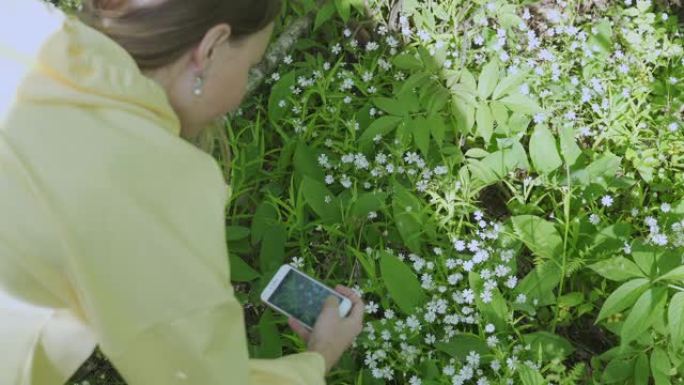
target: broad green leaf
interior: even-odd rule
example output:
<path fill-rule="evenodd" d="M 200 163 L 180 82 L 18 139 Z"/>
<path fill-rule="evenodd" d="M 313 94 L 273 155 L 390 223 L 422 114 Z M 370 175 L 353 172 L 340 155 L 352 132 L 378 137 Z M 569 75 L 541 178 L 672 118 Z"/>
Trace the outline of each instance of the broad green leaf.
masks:
<path fill-rule="evenodd" d="M 535 130 L 531 136 L 529 147 L 530 157 L 536 170 L 543 174 L 547 174 L 555 170 L 562 165 L 562 161 L 557 151 L 555 138 L 546 125 L 540 125 L 542 124 L 536 126 Z"/>
<path fill-rule="evenodd" d="M 578 158 L 581 154 L 581 150 L 577 144 L 574 137 L 572 128 L 568 126 L 565 126 L 559 129 L 561 154 L 565 160 L 566 164 L 570 166 L 574 165 Z"/>
<path fill-rule="evenodd" d="M 293 158 L 295 172 L 299 178 L 307 176 L 315 180 L 324 180 L 324 173 L 321 167 L 319 167 L 317 159 L 318 157 L 315 152 L 302 141 L 297 143 L 297 146 Z"/>
<path fill-rule="evenodd" d="M 401 54 L 394 57 L 392 61 L 395 67 L 399 69 L 406 70 L 419 70 L 423 68 L 423 64 L 421 60 L 417 58 L 412 54 Z"/>
<path fill-rule="evenodd" d="M 648 385 L 648 381 L 650 377 L 650 370 L 648 356 L 642 352 L 637 357 L 635 361 L 634 370 L 634 375 L 633 377 L 634 385 Z"/>
<path fill-rule="evenodd" d="M 506 329 L 508 317 L 508 308 L 506 302 L 498 288 L 490 289 L 491 299 L 489 302 L 484 302 L 482 298 L 478 295 L 475 297 L 476 305 L 484 319 L 494 324 L 498 331 L 502 331 Z M 470 287 L 477 293 L 482 293 L 484 290 L 484 281 L 479 274 L 471 271 L 468 276 L 469 278 Z"/>
<path fill-rule="evenodd" d="M 466 102 L 463 98 L 454 95 L 453 100 L 452 107 L 452 113 L 456 123 L 456 129 L 460 132 L 464 134 L 469 134 L 471 130 L 475 123 L 475 108 L 471 105 Z"/>
<path fill-rule="evenodd" d="M 678 292 L 671 298 L 668 308 L 668 325 L 670 337 L 670 341 L 673 345 L 674 350 L 677 351 L 684 345 L 684 292 Z"/>
<path fill-rule="evenodd" d="M 496 100 L 497 99 L 502 96 L 504 96 L 516 91 L 523 82 L 527 75 L 527 73 L 522 71 L 518 71 L 517 73 L 508 75 L 499 82 L 493 91 L 492 98 Z"/>
<path fill-rule="evenodd" d="M 443 119 L 439 116 L 435 115 L 431 115 L 426 119 L 426 123 L 434 140 L 440 149 L 444 143 L 447 130 L 446 126 Z"/>
<path fill-rule="evenodd" d="M 479 135 L 485 140 L 485 143 L 489 143 L 490 140 L 493 133 L 493 119 L 490 108 L 486 103 L 482 103 L 482 104 L 478 106 L 476 113 L 477 131 Z"/>
<path fill-rule="evenodd" d="M 373 103 L 377 107 L 391 115 L 398 116 L 403 116 L 409 113 L 407 107 L 403 105 L 399 99 L 388 98 L 386 97 L 377 97 L 372 99 Z"/>
<path fill-rule="evenodd" d="M 329 223 L 335 223 L 341 221 L 341 216 L 339 202 L 337 198 L 323 183 L 305 176 L 301 185 L 302 192 L 306 202 L 321 219 Z"/>
<path fill-rule="evenodd" d="M 284 225 L 279 223 L 268 228 L 268 237 L 261 244 L 259 259 L 259 266 L 262 273 L 267 276 L 274 272 L 283 264 L 285 256 L 285 246 L 287 239 L 287 232 Z"/>
<path fill-rule="evenodd" d="M 475 94 L 477 93 L 477 87 L 476 80 L 475 78 L 471 72 L 464 68 L 461 73 L 461 83 L 470 93 Z"/>
<path fill-rule="evenodd" d="M 655 269 L 657 258 L 658 251 L 653 246 L 640 243 L 638 243 L 632 247 L 632 251 L 631 255 L 634 260 L 639 267 L 646 275 L 650 275 Z"/>
<path fill-rule="evenodd" d="M 274 124 L 280 124 L 280 121 L 289 109 L 287 106 L 283 107 L 279 105 L 282 100 L 289 104 L 288 98 L 291 94 L 290 88 L 295 82 L 295 71 L 291 71 L 280 78 L 278 82 L 271 88 L 271 92 L 268 103 L 268 116 L 270 121 Z"/>
<path fill-rule="evenodd" d="M 536 355 L 540 351 L 542 352 L 544 361 L 550 360 L 556 358 L 563 359 L 569 355 L 574 351 L 573 345 L 566 339 L 555 334 L 543 331 L 523 335 L 523 341 L 527 344 L 531 344 L 531 353 Z"/>
<path fill-rule="evenodd" d="M 231 281 L 238 282 L 248 282 L 257 278 L 261 275 L 242 259 L 236 255 L 230 254 L 229 258 L 230 262 L 230 269 Z"/>
<path fill-rule="evenodd" d="M 258 327 L 260 342 L 257 358 L 268 359 L 274 359 L 282 356 L 282 342 L 280 338 L 280 333 L 276 325 L 276 321 L 274 317 L 271 309 L 266 309 L 259 320 Z"/>
<path fill-rule="evenodd" d="M 381 192 L 368 192 L 359 195 L 357 199 L 355 199 L 351 210 L 351 214 L 355 216 L 365 218 L 371 212 L 377 211 L 381 209 L 385 203 L 385 201 L 387 198 L 387 193 Z"/>
<path fill-rule="evenodd" d="M 660 347 L 656 347 L 651 353 L 650 361 L 651 371 L 655 384 L 656 385 L 670 385 L 671 383 L 669 379 L 670 377 L 670 361 L 667 352 Z"/>
<path fill-rule="evenodd" d="M 423 155 L 423 156 L 427 156 L 429 151 L 430 137 L 430 128 L 428 124 L 426 119 L 421 117 L 409 120 L 408 124 L 413 135 L 414 140 L 416 145 Z"/>
<path fill-rule="evenodd" d="M 525 95 L 514 93 L 499 100 L 499 101 L 508 107 L 511 111 L 516 112 L 528 114 L 535 114 L 541 112 L 542 110 L 535 100 Z"/>
<path fill-rule="evenodd" d="M 499 68 L 498 64 L 494 60 L 484 66 L 482 71 L 479 77 L 478 86 L 478 95 L 483 99 L 488 98 L 492 93 L 498 82 L 499 78 Z"/>
<path fill-rule="evenodd" d="M 464 362 L 469 353 L 474 351 L 480 355 L 484 362 L 487 362 L 485 358 L 489 358 L 491 351 L 485 342 L 480 337 L 469 334 L 458 334 L 449 341 L 447 342 L 440 342 L 435 345 L 436 349 L 448 354 L 453 357 L 462 362 Z"/>
<path fill-rule="evenodd" d="M 339 15 L 345 23 L 348 22 L 350 15 L 351 8 L 351 4 L 349 0 L 334 0 L 335 6 Z"/>
<path fill-rule="evenodd" d="M 624 281 L 631 278 L 644 277 L 643 273 L 634 262 L 623 257 L 614 257 L 589 265 L 588 267 L 600 275 L 610 280 L 617 281 Z"/>
<path fill-rule="evenodd" d="M 657 281 L 663 280 L 678 281 L 684 281 L 684 266 L 680 266 L 676 268 L 659 277 Z"/>
<path fill-rule="evenodd" d="M 626 380 L 630 377 L 633 371 L 635 361 L 633 357 L 626 357 L 620 356 L 612 359 L 604 369 L 601 375 L 602 383 L 610 384 L 620 382 L 618 383 L 624 384 Z"/>
<path fill-rule="evenodd" d="M 600 183 L 600 179 L 610 177 L 614 177 L 620 167 L 621 161 L 622 159 L 611 153 L 606 153 L 601 157 L 594 161 L 584 168 L 572 172 L 571 177 L 573 181 L 583 185 L 588 185 L 592 183 L 598 183 L 604 186 L 606 185 L 605 181 Z"/>
<path fill-rule="evenodd" d="M 469 166 L 474 180 L 478 181 L 483 185 L 487 185 L 498 181 L 506 177 L 508 173 L 517 169 L 525 170 L 529 169 L 529 165 L 525 151 L 521 144 L 515 141 L 510 148 L 505 148 L 499 151 L 494 152 L 484 157 L 480 162 L 473 159 L 469 159 Z"/>
<path fill-rule="evenodd" d="M 426 298 L 423 290 L 418 279 L 410 268 L 395 256 L 381 250 L 380 255 L 380 269 L 383 282 L 387 289 L 391 298 L 404 313 L 409 314 L 413 313 L 416 307 L 421 306 L 424 302 Z"/>
<path fill-rule="evenodd" d="M 639 278 L 628 281 L 619 287 L 607 298 L 602 307 L 597 318 L 596 323 L 610 316 L 626 309 L 634 304 L 647 288 L 649 280 L 644 278 Z"/>
<path fill-rule="evenodd" d="M 269 228 L 278 222 L 278 213 L 275 207 L 267 201 L 263 201 L 257 208 L 253 217 L 252 216 L 251 235 L 251 243 L 254 245 L 261 241 L 264 235 Z"/>
<path fill-rule="evenodd" d="M 397 127 L 397 125 L 401 122 L 403 118 L 394 116 L 382 116 L 371 123 L 358 139 L 360 143 L 364 144 L 368 144 L 372 143 L 373 139 L 378 135 L 384 136 L 388 134 Z"/>
<path fill-rule="evenodd" d="M 562 252 L 562 239 L 558 232 L 553 224 L 539 217 L 530 215 L 520 215 L 512 218 L 512 222 L 515 232 L 530 250 L 535 254 L 541 257 L 553 260 L 559 260 Z"/>
<path fill-rule="evenodd" d="M 250 229 L 245 227 L 239 226 L 227 226 L 225 230 L 226 236 L 226 240 L 228 242 L 241 240 L 247 238 L 250 234 Z"/>
<path fill-rule="evenodd" d="M 523 385 L 547 385 L 547 383 L 542 376 L 537 370 L 533 369 L 526 365 L 519 365 L 518 370 L 518 374 L 521 381 Z"/>
<path fill-rule="evenodd" d="M 656 318 L 661 315 L 667 299 L 667 290 L 662 287 L 654 287 L 646 290 L 639 298 L 632 308 L 624 323 L 620 332 L 621 342 L 624 346 L 631 341 L 636 339 L 649 328 L 652 326 Z"/>
<path fill-rule="evenodd" d="M 319 10 L 316 15 L 314 26 L 314 31 L 318 29 L 322 25 L 330 20 L 334 16 L 336 9 L 334 2 L 326 2 Z"/>
<path fill-rule="evenodd" d="M 549 261 L 537 266 L 522 279 L 515 290 L 516 294 L 525 294 L 527 297 L 527 302 L 531 304 L 534 300 L 538 301 L 538 306 L 543 306 L 555 303 L 555 298 L 553 291 L 560 282 L 561 271 L 554 261 Z"/>
<path fill-rule="evenodd" d="M 422 206 L 420 200 L 405 188 L 398 183 L 394 183 L 394 198 L 392 203 L 393 213 L 397 228 L 405 244 L 412 252 L 420 254 L 422 247 L 422 237 L 424 226 L 424 216 L 422 213 Z"/>

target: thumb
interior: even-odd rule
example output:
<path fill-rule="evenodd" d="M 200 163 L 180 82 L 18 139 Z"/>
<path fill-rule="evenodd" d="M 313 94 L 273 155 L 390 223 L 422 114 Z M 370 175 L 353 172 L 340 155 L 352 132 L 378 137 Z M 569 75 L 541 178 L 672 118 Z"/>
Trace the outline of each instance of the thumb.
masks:
<path fill-rule="evenodd" d="M 326 314 L 338 314 L 338 307 L 339 303 L 337 298 L 331 295 L 326 298 L 326 299 L 324 303 L 323 308 L 321 313 Z"/>

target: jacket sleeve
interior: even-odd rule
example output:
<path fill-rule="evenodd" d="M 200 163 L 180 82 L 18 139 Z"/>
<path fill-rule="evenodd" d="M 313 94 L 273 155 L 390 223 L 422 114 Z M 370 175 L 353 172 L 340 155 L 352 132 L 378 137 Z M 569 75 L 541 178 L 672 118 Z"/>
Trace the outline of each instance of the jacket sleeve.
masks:
<path fill-rule="evenodd" d="M 59 159 L 59 169 L 49 173 L 60 187 L 53 191 L 56 215 L 64 221 L 65 238 L 70 250 L 68 270 L 87 320 L 94 330 L 103 352 L 130 385 L 167 385 L 174 384 L 217 385 L 242 384 L 317 385 L 324 384 L 324 359 L 319 353 L 307 352 L 272 360 L 249 360 L 242 307 L 235 297 L 230 282 L 224 218 L 227 190 L 218 165 L 212 157 L 173 136 L 154 132 L 142 122 L 131 121 L 117 133 L 100 134 L 91 128 L 70 139 L 40 139 L 54 147 L 64 145 L 53 159 Z M 98 116 L 102 121 L 117 120 L 117 116 Z M 49 153 L 56 150 L 44 148 Z"/>

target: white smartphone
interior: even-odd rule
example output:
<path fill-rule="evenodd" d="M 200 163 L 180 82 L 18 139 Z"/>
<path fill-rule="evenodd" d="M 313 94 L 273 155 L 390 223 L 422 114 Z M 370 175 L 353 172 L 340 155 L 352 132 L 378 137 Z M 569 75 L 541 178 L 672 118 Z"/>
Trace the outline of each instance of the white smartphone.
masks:
<path fill-rule="evenodd" d="M 325 299 L 331 294 L 339 299 L 339 315 L 346 318 L 352 306 L 351 300 L 289 265 L 283 264 L 261 294 L 261 300 L 276 310 L 294 318 L 311 331 L 322 309 Z"/>

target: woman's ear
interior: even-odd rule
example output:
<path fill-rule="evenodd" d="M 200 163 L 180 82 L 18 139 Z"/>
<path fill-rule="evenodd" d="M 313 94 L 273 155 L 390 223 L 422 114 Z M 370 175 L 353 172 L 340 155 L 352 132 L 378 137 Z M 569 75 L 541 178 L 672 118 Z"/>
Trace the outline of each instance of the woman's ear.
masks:
<path fill-rule="evenodd" d="M 207 69 L 213 57 L 215 50 L 230 39 L 231 35 L 231 29 L 229 25 L 225 23 L 219 24 L 213 27 L 207 32 L 202 40 L 194 51 L 192 58 L 197 71 L 201 73 Z"/>

